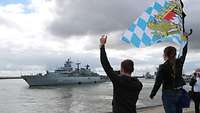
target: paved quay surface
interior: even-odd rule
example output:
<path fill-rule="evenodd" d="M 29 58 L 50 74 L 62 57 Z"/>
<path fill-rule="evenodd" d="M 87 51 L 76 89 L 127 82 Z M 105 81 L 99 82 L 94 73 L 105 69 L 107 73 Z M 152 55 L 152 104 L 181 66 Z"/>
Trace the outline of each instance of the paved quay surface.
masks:
<path fill-rule="evenodd" d="M 164 106 L 159 106 L 155 107 L 149 108 L 138 110 L 138 113 L 165 113 L 163 107 Z M 194 108 L 185 108 L 184 111 L 184 113 L 194 113 Z"/>

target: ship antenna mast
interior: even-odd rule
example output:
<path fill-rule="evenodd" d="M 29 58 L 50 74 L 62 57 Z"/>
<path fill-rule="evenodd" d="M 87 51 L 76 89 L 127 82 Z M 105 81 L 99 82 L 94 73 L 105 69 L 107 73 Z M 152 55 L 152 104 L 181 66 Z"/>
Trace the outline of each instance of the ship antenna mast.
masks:
<path fill-rule="evenodd" d="M 87 68 L 85 69 L 89 69 L 90 65 L 87 64 L 85 67 Z"/>
<path fill-rule="evenodd" d="M 77 64 L 76 62 L 77 68 L 78 72 L 80 68 L 80 64 L 81 64 L 79 61 Z"/>

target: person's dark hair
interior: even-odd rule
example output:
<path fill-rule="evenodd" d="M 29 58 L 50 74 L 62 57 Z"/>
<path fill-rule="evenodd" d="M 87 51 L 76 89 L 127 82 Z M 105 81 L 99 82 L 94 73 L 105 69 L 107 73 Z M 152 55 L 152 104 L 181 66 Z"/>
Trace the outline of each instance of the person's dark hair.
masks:
<path fill-rule="evenodd" d="M 132 60 L 128 59 L 125 60 L 121 62 L 121 68 L 125 71 L 123 72 L 127 73 L 131 74 L 134 70 L 134 62 Z"/>
<path fill-rule="evenodd" d="M 167 58 L 172 59 L 170 58 L 175 58 L 176 54 L 176 48 L 172 46 L 169 46 L 164 49 L 164 54 Z"/>

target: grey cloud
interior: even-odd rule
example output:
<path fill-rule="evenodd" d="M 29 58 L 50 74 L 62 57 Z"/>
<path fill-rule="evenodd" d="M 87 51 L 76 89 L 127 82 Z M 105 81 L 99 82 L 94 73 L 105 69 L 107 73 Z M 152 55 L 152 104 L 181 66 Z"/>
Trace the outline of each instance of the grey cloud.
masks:
<path fill-rule="evenodd" d="M 19 75 L 19 71 L 23 73 L 25 72 L 27 74 L 38 72 L 45 72 L 43 71 L 48 70 L 52 71 L 58 68 L 59 67 L 63 66 L 64 62 L 68 59 L 66 58 L 71 58 L 71 59 L 73 63 L 73 67 L 76 67 L 75 63 L 78 62 L 82 63 L 81 64 L 81 67 L 85 67 L 87 63 L 88 64 L 89 64 L 91 69 L 95 71 L 95 69 L 100 68 L 101 68 L 100 60 L 99 59 L 99 55 L 97 56 L 96 54 L 90 53 L 75 53 L 68 51 L 57 53 L 59 52 L 53 52 L 42 50 L 36 50 L 25 51 L 22 53 L 16 53 L 10 52 L 4 49 L 5 50 L 1 50 L 1 47 L 0 50 L 3 54 L 1 54 L 0 59 L 0 73 L 6 71 L 15 74 Z M 118 65 L 120 64 L 120 60 L 118 59 L 109 57 L 110 61 L 112 65 Z M 0 76 L 4 76 L 2 75 L 0 75 Z"/>
<path fill-rule="evenodd" d="M 99 59 L 99 55 L 98 55 L 91 53 L 76 53 L 68 52 L 68 51 L 60 53 L 54 52 L 51 53 L 50 51 L 46 52 L 45 50 L 36 50 L 25 51 L 22 53 L 13 53 L 8 51 L 4 49 L 5 50 L 0 50 L 3 54 L 0 57 L 1 64 L 0 65 L 0 72 L 3 71 L 12 71 L 10 72 L 20 71 L 24 72 L 29 71 L 31 72 L 36 71 L 54 70 L 59 67 L 62 66 L 65 60 L 70 57 L 72 58 L 73 63 L 79 61 L 82 63 L 81 67 L 83 67 L 87 64 L 89 64 L 90 65 L 92 69 L 101 68 L 100 60 Z M 143 60 L 133 59 L 135 63 L 135 71 L 134 75 L 137 74 L 142 74 L 148 71 L 152 73 L 157 70 L 155 68 L 156 66 L 157 68 L 159 64 L 163 62 L 158 59 L 159 58 L 163 56 L 159 53 L 151 53 L 153 54 L 149 54 L 150 58 Z M 190 72 L 197 67 L 197 64 L 199 64 L 199 60 L 197 59 L 193 61 L 185 63 L 185 72 Z M 115 58 L 108 56 L 109 59 L 112 66 L 116 66 L 120 67 L 120 63 L 123 58 Z M 114 67 L 114 69 L 120 69 L 115 67 Z"/>
<path fill-rule="evenodd" d="M 192 49 L 196 50 L 200 50 L 200 23 L 195 24 L 189 25 L 191 26 L 187 28 L 192 28 L 193 30 L 193 32 L 189 39 L 189 47 Z"/>
<path fill-rule="evenodd" d="M 67 38 L 73 35 L 91 35 L 93 36 L 88 44 L 85 48 L 88 49 L 96 49 L 98 46 L 98 39 L 97 35 L 102 34 L 108 33 L 112 34 L 114 32 L 122 32 L 112 37 L 112 43 L 107 47 L 117 49 L 130 49 L 131 46 L 124 44 L 120 40 L 121 34 L 127 29 L 130 24 L 130 22 L 135 20 L 137 16 L 139 16 L 150 3 L 155 0 L 148 1 L 144 0 L 125 0 L 121 1 L 117 0 L 111 0 L 107 1 L 103 0 L 95 0 L 91 1 L 87 0 L 82 1 L 80 0 L 70 0 L 66 1 L 64 0 L 56 1 L 57 5 L 56 10 L 56 14 L 59 16 L 46 28 L 53 34 L 60 37 Z M 185 23 L 186 23 L 186 29 L 192 28 L 193 32 L 190 42 L 193 43 L 189 46 L 193 49 L 200 49 L 200 43 L 199 45 L 200 40 L 199 36 L 200 30 L 200 22 L 198 16 L 199 11 L 200 11 L 199 7 L 200 1 L 198 0 L 193 0 L 191 5 L 191 2 L 185 1 L 185 11 L 187 15 Z"/>
<path fill-rule="evenodd" d="M 4 18 L 0 16 L 0 25 L 7 25 L 8 23 Z"/>
<path fill-rule="evenodd" d="M 69 52 L 57 54 L 53 53 L 47 53 L 44 51 L 33 51 L 31 52 L 24 52 L 23 54 L 19 53 L 10 53 L 8 52 L 1 55 L 0 59 L 1 63 L 0 66 L 0 70 L 21 70 L 26 69 L 25 66 L 31 66 L 29 65 L 36 66 L 40 66 L 45 68 L 49 70 L 53 70 L 63 65 L 63 64 L 67 58 L 71 57 L 74 62 L 80 61 L 82 64 L 82 66 L 86 65 L 87 63 L 91 65 L 92 67 L 96 67 L 99 66 L 98 62 L 98 58 L 94 55 L 88 56 L 90 55 L 84 54 L 77 54 Z M 14 57 L 9 57 L 11 56 L 16 56 Z M 88 58 L 90 59 L 85 59 Z M 98 63 L 93 63 L 96 62 Z M 81 56 L 83 57 L 80 57 Z"/>
<path fill-rule="evenodd" d="M 11 28 L 18 28 L 19 29 L 18 25 L 15 23 L 13 23 L 13 22 L 6 19 L 0 16 L 0 25 L 1 25 Z"/>
<path fill-rule="evenodd" d="M 191 73 L 196 69 L 200 67 L 200 60 L 199 59 L 195 59 L 192 61 L 187 61 L 187 57 L 183 68 L 183 73 L 186 72 L 184 73 L 190 74 Z"/>
<path fill-rule="evenodd" d="M 48 27 L 48 30 L 55 35 L 62 37 L 68 37 L 71 35 L 78 35 L 95 34 L 108 33 L 114 31 L 122 30 L 126 29 L 130 22 L 135 19 L 136 16 L 139 15 L 150 2 L 151 1 L 141 0 L 136 1 L 134 0 L 91 0 L 83 0 L 85 1 L 79 0 L 58 0 L 57 3 L 57 7 L 56 12 L 58 16 Z"/>
<path fill-rule="evenodd" d="M 199 5 L 200 5 L 200 1 L 198 0 L 193 0 L 191 1 L 185 1 L 185 8 L 184 8 L 187 15 L 185 19 L 186 28 L 187 30 L 191 28 L 193 29 L 193 33 L 190 38 L 189 40 L 190 44 L 190 48 L 192 49 L 196 49 L 196 50 L 200 49 L 200 36 L 199 38 L 200 34 L 200 18 L 199 20 L 200 16 L 199 14 L 200 10 Z"/>
<path fill-rule="evenodd" d="M 85 47 L 85 49 L 97 49 L 99 44 L 99 38 L 97 35 L 101 34 L 109 33 L 110 38 L 107 40 L 109 41 L 108 48 L 117 49 L 133 49 L 130 45 L 123 44 L 120 40 L 121 32 L 124 31 L 135 18 L 142 13 L 145 8 L 152 1 L 140 0 L 105 0 L 57 0 L 57 5 L 56 12 L 58 16 L 48 27 L 49 32 L 55 35 L 65 38 L 69 37 L 73 35 L 91 35 L 90 41 Z M 17 53 L 15 54 L 11 53 L 4 48 L 3 50 L 0 49 L 1 53 L 0 58 L 0 71 L 6 70 L 10 71 L 19 70 L 25 66 L 29 66 L 33 65 L 44 66 L 46 69 L 53 70 L 58 67 L 63 65 L 64 60 L 70 56 L 76 62 L 78 58 L 83 65 L 88 63 L 94 68 L 101 67 L 98 56 L 95 54 L 78 54 L 70 52 L 64 52 L 59 54 L 55 54 L 58 52 L 53 52 L 50 54 L 45 52 L 46 50 L 37 51 L 29 50 L 31 52 Z M 195 49 L 196 52 L 200 52 L 198 49 L 200 48 L 200 40 L 199 36 L 200 30 L 199 13 L 200 9 L 199 6 L 200 0 L 192 0 L 196 2 L 185 4 L 185 7 L 188 8 L 186 12 L 187 13 L 186 24 L 187 29 L 193 28 L 193 33 L 190 40 L 190 48 Z M 152 54 L 150 59 L 146 63 L 146 61 L 135 60 L 136 66 L 146 66 L 147 64 L 151 65 L 157 65 L 162 62 L 160 62 L 156 59 L 159 55 Z M 5 26 L 14 25 L 1 17 L 0 17 L 0 25 L 7 25 Z M 110 58 L 112 65 L 119 65 L 121 60 L 114 58 Z M 198 62 L 190 62 L 186 64 L 186 70 L 192 70 L 191 65 L 198 64 Z M 4 67 L 9 64 L 12 67 Z"/>
<path fill-rule="evenodd" d="M 85 67 L 87 63 L 88 64 L 89 64 L 92 69 L 97 69 L 95 68 L 101 67 L 99 56 L 99 54 L 97 55 L 94 53 L 77 53 L 69 51 L 60 52 L 56 51 L 46 50 L 46 48 L 32 49 L 30 48 L 26 50 L 20 52 L 14 51 L 10 48 L 1 48 L 0 46 L 0 50 L 2 54 L 0 56 L 0 71 L 19 71 L 17 70 L 26 71 L 30 71 L 31 67 L 35 68 L 39 70 L 54 70 L 59 67 L 63 65 L 66 59 L 71 58 L 74 67 L 76 66 L 75 64 L 76 62 L 80 62 L 81 63 L 81 67 Z M 119 59 L 114 58 L 110 58 L 110 62 L 114 65 L 119 65 Z M 41 67 L 41 69 L 40 69 L 36 67 Z M 13 47 L 15 46 L 11 46 L 9 47 Z"/>
<path fill-rule="evenodd" d="M 121 42 L 122 33 L 119 31 L 116 32 L 108 33 L 107 37 L 108 35 L 107 44 L 107 48 L 112 49 L 124 50 L 131 49 L 131 45 L 129 45 L 125 43 L 122 41 Z M 101 36 L 102 35 L 95 36 L 97 35 L 90 35 L 91 38 L 90 38 L 88 43 L 84 45 L 84 49 L 89 50 L 94 50 L 99 48 L 99 39 Z"/>

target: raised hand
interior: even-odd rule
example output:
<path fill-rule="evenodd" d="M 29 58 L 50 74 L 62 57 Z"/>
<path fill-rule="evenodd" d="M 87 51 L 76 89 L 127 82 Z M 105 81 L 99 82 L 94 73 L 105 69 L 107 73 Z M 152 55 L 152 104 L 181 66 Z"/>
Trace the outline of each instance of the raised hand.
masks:
<path fill-rule="evenodd" d="M 187 38 L 186 39 L 187 41 L 189 37 L 192 33 L 193 31 L 191 28 L 189 33 L 185 32 L 183 33 L 183 37 Z"/>
<path fill-rule="evenodd" d="M 107 40 L 107 35 L 102 35 L 100 39 L 100 45 L 105 45 Z"/>

